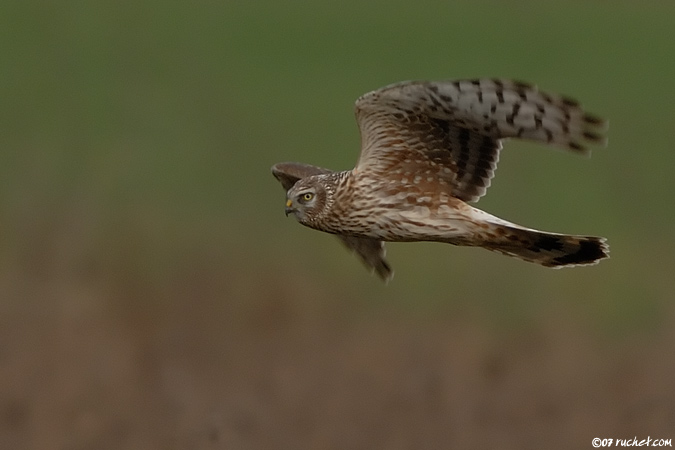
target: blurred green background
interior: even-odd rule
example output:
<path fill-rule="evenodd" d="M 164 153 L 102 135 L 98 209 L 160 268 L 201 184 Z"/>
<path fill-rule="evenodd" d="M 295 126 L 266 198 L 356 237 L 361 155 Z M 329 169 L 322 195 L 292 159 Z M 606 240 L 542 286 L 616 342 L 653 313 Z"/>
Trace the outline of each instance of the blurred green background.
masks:
<path fill-rule="evenodd" d="M 16 449 L 316 448 L 589 448 L 593 437 L 675 438 L 675 323 L 674 152 L 675 130 L 675 4 L 669 1 L 371 2 L 247 1 L 31 1 L 4 1 L 0 10 L 0 447 Z M 284 192 L 268 171 L 273 163 L 292 160 L 338 169 L 352 168 L 360 150 L 352 103 L 363 93 L 400 80 L 504 77 L 537 83 L 541 89 L 576 97 L 593 113 L 610 119 L 609 146 L 584 159 L 529 143 L 508 142 L 491 189 L 477 206 L 505 219 L 543 230 L 607 236 L 612 258 L 595 267 L 553 271 L 485 251 L 438 244 L 389 244 L 388 255 L 397 275 L 387 287 L 370 275 L 333 237 L 301 227 L 283 214 Z"/>

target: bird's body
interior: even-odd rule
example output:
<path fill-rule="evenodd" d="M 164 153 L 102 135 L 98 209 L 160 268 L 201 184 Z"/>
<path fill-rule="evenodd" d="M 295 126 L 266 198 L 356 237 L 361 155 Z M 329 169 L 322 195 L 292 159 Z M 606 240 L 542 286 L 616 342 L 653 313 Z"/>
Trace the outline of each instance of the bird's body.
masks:
<path fill-rule="evenodd" d="M 299 163 L 279 163 L 271 169 L 287 191 L 287 210 L 306 226 L 337 235 L 383 278 L 388 280 L 392 273 L 384 258 L 383 241 L 397 242 L 430 241 L 482 247 L 550 267 L 591 264 L 607 256 L 607 247 L 602 238 L 545 233 L 515 225 L 477 209 L 467 203 L 477 201 L 486 191 L 497 165 L 502 139 L 512 137 L 541 141 L 580 153 L 586 153 L 584 142 L 601 142 L 605 139 L 597 132 L 605 122 L 585 113 L 575 101 L 542 93 L 532 86 L 503 80 L 469 80 L 445 82 L 407 82 L 389 86 L 362 96 L 356 103 L 356 113 L 362 137 L 360 158 L 354 170 L 339 172 Z"/>
<path fill-rule="evenodd" d="M 414 184 L 414 179 L 396 185 L 385 182 L 379 176 L 373 179 L 369 176 L 348 171 L 337 173 L 339 181 L 335 189 L 335 200 L 333 204 L 333 214 L 316 222 L 312 219 L 307 223 L 313 228 L 335 234 L 343 234 L 394 242 L 402 242 L 444 240 L 450 241 L 454 237 L 466 236 L 471 227 L 465 224 L 473 222 L 471 218 L 474 213 L 479 211 L 460 200 L 430 186 L 425 188 L 428 183 Z M 333 175 L 318 175 L 316 181 L 325 183 Z"/>

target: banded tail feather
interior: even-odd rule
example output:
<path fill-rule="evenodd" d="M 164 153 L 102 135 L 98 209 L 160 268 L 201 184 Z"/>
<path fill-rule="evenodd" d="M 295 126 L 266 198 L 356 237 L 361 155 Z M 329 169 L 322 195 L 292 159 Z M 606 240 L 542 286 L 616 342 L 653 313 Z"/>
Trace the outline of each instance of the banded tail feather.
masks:
<path fill-rule="evenodd" d="M 557 268 L 596 264 L 601 260 L 609 257 L 609 248 L 604 238 L 592 236 L 571 235 L 551 233 L 516 227 L 497 225 L 495 230 L 499 237 L 487 243 L 485 247 L 491 250 L 527 261 L 539 264 L 546 267 Z"/>

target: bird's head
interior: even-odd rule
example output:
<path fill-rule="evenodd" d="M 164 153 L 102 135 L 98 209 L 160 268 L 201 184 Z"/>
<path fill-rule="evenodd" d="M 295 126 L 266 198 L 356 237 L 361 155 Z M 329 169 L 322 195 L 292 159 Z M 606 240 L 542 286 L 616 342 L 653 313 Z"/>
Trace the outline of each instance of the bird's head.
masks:
<path fill-rule="evenodd" d="M 326 175 L 317 175 L 304 178 L 300 180 L 292 187 L 287 192 L 287 198 L 285 211 L 287 216 L 291 213 L 301 224 L 314 227 L 324 214 L 327 209 L 332 203 L 332 189 L 326 189 L 326 185 L 322 182 Z"/>

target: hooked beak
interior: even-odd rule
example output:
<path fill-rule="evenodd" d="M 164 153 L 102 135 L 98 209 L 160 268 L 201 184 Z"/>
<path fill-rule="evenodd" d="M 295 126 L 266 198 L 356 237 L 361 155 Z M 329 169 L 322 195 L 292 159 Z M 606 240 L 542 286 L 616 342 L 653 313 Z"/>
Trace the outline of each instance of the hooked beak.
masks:
<path fill-rule="evenodd" d="M 294 211 L 294 208 L 292 208 L 292 200 L 288 199 L 286 203 L 285 212 L 286 217 Z"/>

